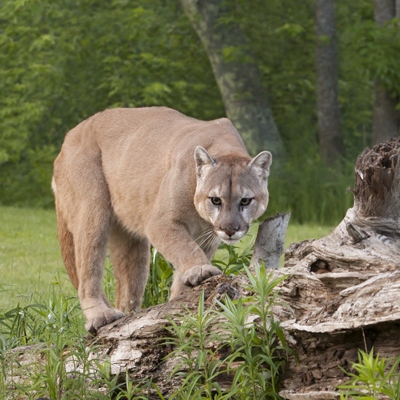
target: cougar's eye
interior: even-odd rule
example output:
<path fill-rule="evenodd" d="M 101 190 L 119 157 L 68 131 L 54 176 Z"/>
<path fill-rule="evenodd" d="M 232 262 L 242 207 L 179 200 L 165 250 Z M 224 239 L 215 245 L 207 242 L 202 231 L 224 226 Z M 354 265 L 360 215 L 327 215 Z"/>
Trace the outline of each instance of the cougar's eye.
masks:
<path fill-rule="evenodd" d="M 216 197 L 210 197 L 210 200 L 212 204 L 216 206 L 220 206 L 222 202 L 221 199 L 222 198 Z"/>
<path fill-rule="evenodd" d="M 240 206 L 246 207 L 244 206 L 249 206 L 253 199 L 254 198 L 242 198 L 240 202 Z"/>

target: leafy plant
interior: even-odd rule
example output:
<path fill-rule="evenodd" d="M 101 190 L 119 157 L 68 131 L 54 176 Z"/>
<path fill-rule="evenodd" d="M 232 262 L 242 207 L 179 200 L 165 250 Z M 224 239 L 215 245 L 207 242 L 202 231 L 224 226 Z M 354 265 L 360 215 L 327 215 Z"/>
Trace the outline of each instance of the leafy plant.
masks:
<path fill-rule="evenodd" d="M 352 370 L 356 371 L 347 373 L 350 378 L 348 382 L 338 387 L 341 391 L 340 397 L 342 400 L 349 399 L 374 400 L 384 396 L 392 400 L 400 400 L 400 373 L 399 369 L 400 361 L 400 356 L 393 360 L 387 360 L 374 354 L 373 348 L 369 353 L 360 350 L 358 356 L 358 362 L 352 363 Z"/>
<path fill-rule="evenodd" d="M 0 211 L 2 230 L 0 234 L 2 244 L 0 262 L 7 286 L 3 282 L 0 318 L 0 400 L 12 398 L 25 398 L 32 400 L 42 396 L 66 400 L 84 399 L 88 400 L 116 398 L 147 398 L 150 389 L 162 399 L 162 395 L 153 382 L 132 382 L 128 377 L 112 376 L 110 362 L 94 357 L 95 348 L 85 340 L 84 321 L 77 297 L 60 261 L 56 236 L 54 211 L 8 208 L 2 207 Z M 229 398 L 230 393 L 224 392 L 216 383 L 218 377 L 237 379 L 237 388 L 233 388 L 231 398 L 245 399 L 251 376 L 253 376 L 255 390 L 260 390 L 256 379 L 267 378 L 266 385 L 270 385 L 270 366 L 261 360 L 263 354 L 275 365 L 283 362 L 286 343 L 280 342 L 274 328 L 280 329 L 276 321 L 270 327 L 269 310 L 278 300 L 271 286 L 275 282 L 261 270 L 256 270 L 255 281 L 250 286 L 251 297 L 237 301 L 224 300 L 221 304 L 233 310 L 234 318 L 244 321 L 243 325 L 232 326 L 220 304 L 208 311 L 201 302 L 204 312 L 185 312 L 185 318 L 192 319 L 191 323 L 177 324 L 174 346 L 186 345 L 188 367 L 184 365 L 175 372 L 184 378 L 189 369 L 196 378 L 186 383 L 194 386 L 185 389 L 187 393 L 197 393 L 205 397 L 203 369 L 207 368 L 207 390 L 217 399 Z M 172 267 L 157 253 L 153 251 L 151 272 L 144 306 L 162 302 L 168 297 L 168 280 L 172 279 Z M 252 239 L 247 243 L 230 248 L 219 249 L 215 263 L 228 274 L 235 274 L 248 264 Z M 315 226 L 292 226 L 288 227 L 290 240 L 301 240 L 307 237 L 319 237 L 329 232 Z M 18 351 L 9 351 L 23 345 L 38 345 L 39 358 L 33 358 L 29 364 L 21 364 Z M 110 263 L 106 263 L 104 286 L 107 296 L 113 300 L 115 287 Z M 214 333 L 207 328 L 215 318 L 218 328 L 226 325 L 237 333 L 224 335 L 221 329 Z M 197 354 L 190 349 L 203 342 L 201 364 L 197 359 Z M 245 339 L 241 341 L 229 338 L 240 334 Z M 59 269 L 63 272 L 54 277 L 52 272 Z M 257 314 L 257 310 L 263 303 L 267 306 Z M 256 368 L 250 369 L 252 355 Z M 17 384 L 13 382 L 14 377 L 22 377 Z M 270 346 L 270 354 L 261 346 Z M 258 292 L 262 293 L 266 302 L 259 297 Z M 280 373 L 276 372 L 274 386 Z M 256 291 L 251 287 L 261 285 Z M 262 327 L 262 319 L 267 323 Z"/>
<path fill-rule="evenodd" d="M 241 399 L 255 398 L 278 399 L 277 389 L 280 372 L 284 364 L 284 356 L 289 350 L 278 322 L 273 319 L 272 308 L 277 299 L 274 289 L 284 278 L 274 278 L 266 273 L 265 266 L 256 267 L 255 276 L 244 266 L 250 283 L 252 296 L 234 301 L 227 298 L 217 302 L 214 308 L 204 309 L 204 295 L 200 296 L 197 312 L 188 311 L 182 317 L 181 323 L 171 321 L 170 331 L 172 335 L 166 343 L 175 347 L 169 356 L 179 357 L 181 361 L 174 369 L 174 373 L 182 377 L 182 384 L 171 398 L 182 399 L 186 398 Z M 232 384 L 229 390 L 223 390 L 218 383 L 223 374 L 232 378 Z M 223 358 L 220 354 L 229 354 Z"/>
<path fill-rule="evenodd" d="M 255 274 L 254 276 L 246 266 L 245 270 L 250 283 L 250 291 L 254 293 L 250 297 L 233 301 L 228 298 L 223 302 L 217 302 L 223 311 L 223 315 L 227 318 L 226 328 L 229 333 L 230 345 L 232 353 L 226 360 L 230 369 L 238 360 L 242 363 L 235 371 L 230 397 L 233 396 L 245 399 L 250 397 L 255 398 L 278 398 L 277 390 L 279 375 L 284 365 L 284 354 L 289 351 L 282 331 L 278 322 L 274 320 L 272 309 L 277 300 L 277 294 L 273 289 L 286 278 L 284 277 L 273 279 L 272 274 L 267 275 L 265 265 L 255 267 Z"/>
<path fill-rule="evenodd" d="M 150 274 L 143 300 L 143 306 L 148 307 L 168 301 L 173 274 L 173 268 L 156 249 L 152 248 L 151 259 Z"/>
<path fill-rule="evenodd" d="M 218 251 L 219 252 L 218 256 L 211 262 L 216 266 L 222 270 L 224 274 L 229 275 L 235 275 L 242 271 L 245 265 L 249 264 L 252 254 L 252 248 L 255 241 L 251 240 L 243 247 L 235 246 L 231 246 L 224 243 L 221 244 Z"/>
<path fill-rule="evenodd" d="M 204 304 L 204 293 L 200 296 L 197 313 L 189 311 L 184 315 L 181 325 L 170 319 L 171 326 L 169 330 L 173 336 L 166 341 L 166 345 L 171 345 L 175 347 L 170 356 L 174 355 L 179 356 L 180 360 L 179 364 L 174 369 L 174 374 L 181 376 L 183 380 L 180 388 L 170 396 L 171 399 L 206 398 L 204 399 L 219 398 L 215 395 L 221 396 L 221 389 L 217 381 L 218 376 L 227 370 L 223 366 L 223 362 L 217 354 L 223 345 L 225 339 L 211 329 L 218 316 L 212 309 L 205 309 Z M 209 345 L 211 342 L 221 344 L 214 347 Z"/>

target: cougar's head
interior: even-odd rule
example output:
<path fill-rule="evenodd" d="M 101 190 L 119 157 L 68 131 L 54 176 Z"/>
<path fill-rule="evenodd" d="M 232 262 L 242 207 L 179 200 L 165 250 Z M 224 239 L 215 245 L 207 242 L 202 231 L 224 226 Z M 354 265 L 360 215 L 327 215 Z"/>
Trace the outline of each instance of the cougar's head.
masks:
<path fill-rule="evenodd" d="M 203 147 L 198 146 L 194 153 L 197 173 L 197 183 L 194 201 L 196 209 L 201 217 L 212 224 L 214 232 L 221 240 L 228 244 L 232 244 L 244 237 L 248 230 L 251 222 L 262 215 L 266 209 L 269 197 L 267 186 L 270 166 L 272 161 L 272 155 L 267 151 L 262 152 L 252 159 L 247 157 L 231 155 L 213 158 Z"/>

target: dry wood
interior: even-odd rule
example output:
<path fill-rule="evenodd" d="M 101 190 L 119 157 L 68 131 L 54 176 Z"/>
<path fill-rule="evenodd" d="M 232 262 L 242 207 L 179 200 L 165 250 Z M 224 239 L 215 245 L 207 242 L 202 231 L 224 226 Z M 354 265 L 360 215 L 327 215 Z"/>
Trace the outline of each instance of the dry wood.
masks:
<path fill-rule="evenodd" d="M 280 258 L 283 252 L 286 234 L 287 229 L 290 217 L 290 213 L 278 214 L 273 217 L 266 219 L 259 227 L 250 264 L 251 269 L 255 264 L 259 264 L 264 261 L 267 267 L 273 269 L 278 269 Z"/>
<path fill-rule="evenodd" d="M 340 397 L 335 389 L 346 377 L 339 367 L 350 370 L 352 362 L 357 361 L 358 348 L 368 352 L 372 348 L 383 357 L 390 358 L 400 354 L 400 344 L 398 340 L 400 333 L 400 213 L 400 162 L 400 138 L 397 137 L 366 150 L 358 157 L 355 168 L 354 205 L 347 212 L 343 220 L 331 234 L 319 240 L 311 240 L 290 246 L 285 255 L 285 267 L 279 272 L 289 273 L 290 277 L 283 284 L 282 297 L 294 308 L 292 317 L 282 315 L 282 323 L 299 356 L 300 364 L 290 359 L 282 385 L 282 397 L 289 399 L 331 399 Z"/>

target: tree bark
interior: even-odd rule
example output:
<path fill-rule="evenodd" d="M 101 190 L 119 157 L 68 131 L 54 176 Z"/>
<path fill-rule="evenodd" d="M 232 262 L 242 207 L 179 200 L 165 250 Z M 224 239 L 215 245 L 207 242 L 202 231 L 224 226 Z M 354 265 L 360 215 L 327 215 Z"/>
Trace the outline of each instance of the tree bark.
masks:
<path fill-rule="evenodd" d="M 250 152 L 254 154 L 263 149 L 269 149 L 274 155 L 276 163 L 285 156 L 285 149 L 274 120 L 270 106 L 262 88 L 261 76 L 253 55 L 249 49 L 246 39 L 239 26 L 233 22 L 225 22 L 222 18 L 228 14 L 222 0 L 181 0 L 183 8 L 199 37 L 208 55 L 224 104 L 227 116 L 234 124 L 242 136 Z"/>
<path fill-rule="evenodd" d="M 395 136 L 399 135 L 399 125 L 400 119 L 399 112 L 396 108 L 399 99 L 394 97 L 378 80 L 375 80 L 374 85 L 374 101 L 372 127 L 372 144 L 376 144 Z M 374 17 L 376 22 L 379 26 L 383 26 L 387 22 L 396 17 L 400 17 L 400 4 L 399 0 L 374 0 Z"/>
<path fill-rule="evenodd" d="M 366 150 L 360 154 L 355 164 L 354 205 L 347 212 L 342 221 L 330 235 L 318 240 L 310 240 L 291 245 L 286 251 L 284 268 L 270 270 L 274 277 L 288 277 L 276 287 L 280 297 L 273 309 L 275 320 L 279 320 L 287 341 L 298 357 L 289 353 L 279 395 L 285 399 L 306 400 L 339 399 L 336 387 L 347 379 L 343 369 L 350 372 L 352 363 L 356 362 L 359 348 L 368 352 L 373 348 L 376 354 L 389 359 L 400 354 L 400 255 L 400 136 Z M 108 360 L 111 364 L 111 374 L 120 376 L 123 381 L 127 373 L 134 383 L 153 382 L 166 399 L 181 383 L 182 376 L 171 373 L 181 360 L 178 356 L 164 358 L 171 350 L 162 339 L 169 335 L 166 329 L 171 318 L 179 324 L 187 310 L 196 310 L 200 293 L 204 290 L 205 304 L 209 308 L 215 300 L 227 295 L 232 298 L 251 295 L 247 279 L 241 275 L 234 278 L 220 275 L 209 279 L 197 287 L 188 289 L 179 299 L 144 310 L 138 314 L 129 316 L 101 329 L 95 339 L 94 358 Z M 269 259 L 269 252 L 274 246 L 264 240 L 271 230 L 267 225 L 276 226 L 283 217 L 279 216 L 264 224 L 256 241 L 255 259 Z M 13 362 L 31 369 L 33 352 L 19 349 L 20 358 L 16 360 L 13 352 Z M 72 356 L 67 366 L 68 374 L 78 373 L 83 367 Z M 232 377 L 224 377 L 219 383 L 222 389 L 229 390 Z M 222 329 L 218 321 L 209 328 L 215 330 Z M 158 395 L 150 390 L 149 399 L 159 399 Z M 271 259 L 276 259 L 279 249 L 277 245 Z M 209 343 L 210 349 L 222 343 Z M 277 233 L 274 240 L 283 236 Z"/>
<path fill-rule="evenodd" d="M 335 27 L 334 6 L 334 0 L 315 0 L 315 23 L 317 39 L 316 46 L 316 62 L 315 60 L 317 79 L 317 106 L 318 126 L 320 150 L 322 157 L 326 163 L 331 164 L 337 160 L 339 156 L 344 156 L 344 145 L 341 130 L 340 111 L 339 107 L 338 88 L 337 58 L 336 53 Z"/>

